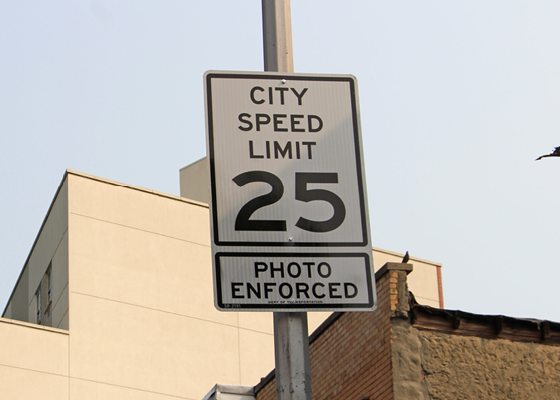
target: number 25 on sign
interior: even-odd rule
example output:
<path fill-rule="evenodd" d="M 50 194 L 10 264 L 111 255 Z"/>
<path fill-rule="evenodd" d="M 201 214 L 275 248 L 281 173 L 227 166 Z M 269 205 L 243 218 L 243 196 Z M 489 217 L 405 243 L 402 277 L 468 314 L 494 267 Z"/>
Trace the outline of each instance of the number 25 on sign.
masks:
<path fill-rule="evenodd" d="M 335 193 L 321 189 L 308 190 L 308 183 L 338 183 L 338 173 L 307 173 L 297 172 L 295 176 L 295 199 L 304 202 L 318 201 L 322 200 L 332 205 L 334 212 L 330 219 L 323 221 L 315 221 L 300 217 L 294 225 L 299 228 L 311 232 L 327 232 L 332 231 L 339 227 L 344 221 L 346 214 L 344 203 Z M 255 198 L 246 203 L 239 212 L 235 221 L 235 230 L 242 231 L 287 231 L 286 220 L 250 220 L 250 218 L 258 209 L 275 203 L 282 198 L 284 191 L 283 183 L 278 177 L 271 173 L 264 171 L 249 171 L 236 176 L 233 180 L 237 185 L 242 186 L 252 182 L 263 182 L 269 184 L 272 189 L 269 193 Z"/>

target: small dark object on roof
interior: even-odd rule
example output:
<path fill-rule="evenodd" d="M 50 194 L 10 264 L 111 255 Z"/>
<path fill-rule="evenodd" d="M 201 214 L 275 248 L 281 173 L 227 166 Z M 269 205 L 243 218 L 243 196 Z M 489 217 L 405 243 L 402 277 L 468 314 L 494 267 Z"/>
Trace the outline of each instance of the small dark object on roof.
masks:
<path fill-rule="evenodd" d="M 408 263 L 409 259 L 409 255 L 408 251 L 407 251 L 402 260 L 401 263 Z"/>

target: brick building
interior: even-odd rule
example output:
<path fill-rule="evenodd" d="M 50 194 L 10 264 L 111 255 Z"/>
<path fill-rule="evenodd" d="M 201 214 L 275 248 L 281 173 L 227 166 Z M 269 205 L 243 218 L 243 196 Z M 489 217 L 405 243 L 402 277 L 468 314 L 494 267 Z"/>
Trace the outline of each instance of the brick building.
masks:
<path fill-rule="evenodd" d="M 376 273 L 378 296 L 378 309 L 373 312 L 334 313 L 310 336 L 310 352 L 313 398 L 318 400 L 331 399 L 343 400 L 442 399 L 528 399 L 551 400 L 560 398 L 560 324 L 553 322 L 471 314 L 459 311 L 450 311 L 417 304 L 407 287 L 407 274 L 412 271 L 412 264 L 388 263 Z M 216 386 L 207 398 L 219 398 L 220 392 L 238 393 L 229 398 L 271 400 L 276 398 L 274 370 L 255 387 L 234 391 L 227 387 Z"/>

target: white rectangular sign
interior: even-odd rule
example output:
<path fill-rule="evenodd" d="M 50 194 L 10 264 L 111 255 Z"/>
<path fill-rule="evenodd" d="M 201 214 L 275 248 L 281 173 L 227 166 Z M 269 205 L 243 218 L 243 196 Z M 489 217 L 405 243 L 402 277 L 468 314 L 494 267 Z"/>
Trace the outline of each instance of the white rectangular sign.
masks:
<path fill-rule="evenodd" d="M 286 311 L 321 310 L 355 310 L 374 309 L 376 300 L 363 166 L 356 81 L 354 77 L 275 73 L 242 73 L 209 71 L 205 75 L 207 136 L 211 194 L 212 242 L 216 307 L 221 310 L 263 310 Z"/>

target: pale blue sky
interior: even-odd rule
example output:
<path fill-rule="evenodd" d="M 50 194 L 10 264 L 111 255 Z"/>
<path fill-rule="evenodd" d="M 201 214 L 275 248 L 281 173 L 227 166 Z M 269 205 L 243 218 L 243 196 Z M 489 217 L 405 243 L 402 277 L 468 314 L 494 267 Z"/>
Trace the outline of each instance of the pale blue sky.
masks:
<path fill-rule="evenodd" d="M 534 159 L 560 145 L 560 4 L 556 1 L 374 1 L 292 0 L 295 72 L 353 74 L 358 78 L 373 242 L 376 246 L 443 263 L 445 307 L 469 312 L 560 320 L 560 310 L 554 306 L 560 274 L 556 257 L 559 236 L 560 158 Z M 69 1 L 10 0 L 0 3 L 0 178 L 2 198 L 0 237 L 2 260 L 0 270 L 0 304 L 3 309 L 66 168 L 168 193 L 179 194 L 179 169 L 206 155 L 202 75 L 207 70 L 261 71 L 263 67 L 260 0 Z"/>

